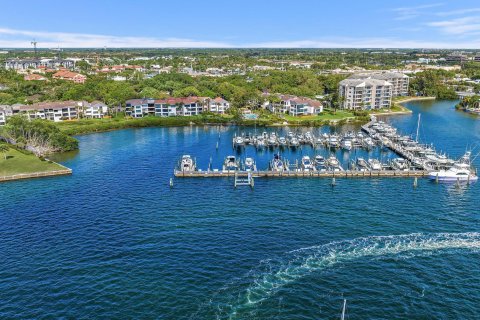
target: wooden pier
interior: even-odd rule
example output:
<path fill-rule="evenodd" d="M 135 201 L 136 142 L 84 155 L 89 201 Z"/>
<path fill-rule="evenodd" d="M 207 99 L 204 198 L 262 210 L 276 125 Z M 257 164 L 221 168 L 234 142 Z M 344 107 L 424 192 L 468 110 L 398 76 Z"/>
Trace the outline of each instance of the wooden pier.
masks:
<path fill-rule="evenodd" d="M 429 173 L 423 170 L 407 171 L 384 170 L 378 171 L 356 171 L 350 170 L 338 172 L 326 171 L 328 172 L 314 171 L 286 171 L 282 172 L 268 171 L 206 171 L 182 171 L 174 170 L 174 176 L 178 178 L 210 178 L 233 177 L 246 177 L 250 176 L 256 178 L 264 177 L 269 178 L 340 178 L 384 178 L 388 177 L 395 178 L 422 177 L 426 177 Z"/>

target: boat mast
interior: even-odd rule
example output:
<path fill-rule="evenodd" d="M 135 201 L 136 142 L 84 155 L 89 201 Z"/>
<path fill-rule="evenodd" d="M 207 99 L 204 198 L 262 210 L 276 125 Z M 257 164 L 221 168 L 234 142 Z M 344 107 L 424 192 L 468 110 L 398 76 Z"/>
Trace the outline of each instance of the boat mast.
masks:
<path fill-rule="evenodd" d="M 419 132 L 420 122 L 421 118 L 421 114 L 419 112 L 418 117 L 417 127 L 416 134 L 416 140 L 415 140 L 418 144 Z"/>
<path fill-rule="evenodd" d="M 344 299 L 343 307 L 341 316 L 341 320 L 345 320 L 346 305 L 346 301 L 348 300 Z"/>

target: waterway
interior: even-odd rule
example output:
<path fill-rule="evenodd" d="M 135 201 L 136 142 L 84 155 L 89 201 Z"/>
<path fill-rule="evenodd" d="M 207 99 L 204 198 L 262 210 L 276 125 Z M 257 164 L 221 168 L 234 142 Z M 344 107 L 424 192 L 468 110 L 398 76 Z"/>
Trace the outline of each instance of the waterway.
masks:
<path fill-rule="evenodd" d="M 247 187 L 233 189 L 233 179 L 175 179 L 173 189 L 169 185 L 175 163 L 183 153 L 195 156 L 200 167 L 207 168 L 211 156 L 213 167 L 220 167 L 224 157 L 232 152 L 232 136 L 244 129 L 232 127 L 186 127 L 133 129 L 80 136 L 80 152 L 56 159 L 74 170 L 73 176 L 0 183 L 0 318 L 219 319 L 338 319 L 345 297 L 349 319 L 476 319 L 480 313 L 480 212 L 479 183 L 458 188 L 421 179 L 414 190 L 412 179 L 339 179 L 333 189 L 328 179 L 256 179 L 254 191 Z M 386 118 L 405 134 L 415 134 L 418 113 L 422 114 L 420 139 L 457 158 L 479 143 L 480 119 L 454 109 L 455 101 L 422 101 L 406 103 L 414 114 Z M 256 159 L 259 167 L 265 167 L 274 151 L 255 152 L 252 147 L 245 152 Z M 316 153 L 310 148 L 283 154 L 289 160 Z M 375 149 L 371 154 L 358 154 L 386 159 L 395 155 Z M 345 162 L 356 154 L 338 151 L 337 156 Z M 322 131 L 354 130 L 358 128 L 321 128 Z"/>

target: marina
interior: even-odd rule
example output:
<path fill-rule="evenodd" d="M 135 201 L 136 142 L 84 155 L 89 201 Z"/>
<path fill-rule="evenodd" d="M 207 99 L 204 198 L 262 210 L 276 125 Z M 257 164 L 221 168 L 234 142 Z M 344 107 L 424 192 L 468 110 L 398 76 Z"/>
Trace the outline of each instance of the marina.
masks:
<path fill-rule="evenodd" d="M 415 137 L 398 133 L 396 128 L 372 116 L 371 121 L 361 127 L 359 131 L 352 131 L 327 133 L 299 132 L 265 131 L 260 134 L 245 132 L 233 135 L 232 144 L 234 152 L 239 156 L 231 155 L 226 157 L 221 169 L 214 169 L 210 160 L 207 170 L 198 169 L 195 163 L 190 163 L 186 171 L 185 166 L 177 167 L 174 171 L 174 177 L 189 178 L 200 177 L 207 178 L 230 177 L 287 177 L 336 178 L 401 177 L 425 177 L 438 182 L 448 181 L 469 182 L 474 182 L 478 180 L 476 170 L 471 165 L 471 152 L 467 151 L 459 160 L 454 160 L 448 157 L 445 153 L 437 152 L 433 145 L 419 143 L 419 136 L 421 115 L 419 114 Z M 243 153 L 248 153 L 251 148 L 258 154 L 265 150 L 275 152 L 267 167 L 258 169 L 254 157 L 248 156 L 242 160 Z M 387 160 L 373 157 L 363 157 L 356 154 L 360 150 L 368 154 L 374 149 L 389 153 Z M 283 157 L 282 153 L 289 151 L 294 153 L 300 149 L 302 154 L 300 158 L 290 159 Z M 347 160 L 342 162 L 335 154 L 340 151 Z M 184 155 L 183 158 L 191 159 L 190 155 Z M 218 141 L 215 148 L 218 150 Z"/>

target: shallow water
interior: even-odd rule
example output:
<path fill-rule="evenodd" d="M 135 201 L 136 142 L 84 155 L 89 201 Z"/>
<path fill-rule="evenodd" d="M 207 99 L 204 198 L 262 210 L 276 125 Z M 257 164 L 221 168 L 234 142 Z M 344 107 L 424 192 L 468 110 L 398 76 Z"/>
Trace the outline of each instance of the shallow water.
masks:
<path fill-rule="evenodd" d="M 168 184 L 177 158 L 186 153 L 195 156 L 200 167 L 206 169 L 211 156 L 213 167 L 220 167 L 225 156 L 232 153 L 231 138 L 240 128 L 188 127 L 135 129 L 80 136 L 80 152 L 58 158 L 73 171 L 73 176 L 13 182 L 0 185 L 0 318 L 148 318 L 171 319 L 300 319 L 339 318 L 344 297 L 347 301 L 349 319 L 476 318 L 480 311 L 479 226 L 479 183 L 459 188 L 420 180 L 418 188 L 412 189 L 413 179 L 338 179 L 336 188 L 331 188 L 327 179 L 256 179 L 254 191 L 246 187 L 233 189 L 233 179 L 175 179 L 173 189 Z M 455 101 L 409 102 L 414 114 L 387 119 L 405 133 L 416 132 L 417 113 L 422 112 L 420 139 L 455 157 L 479 142 L 479 119 L 453 109 Z M 274 151 L 257 152 L 248 147 L 239 157 L 254 156 L 260 168 L 265 168 Z M 375 150 L 370 154 L 338 151 L 337 156 L 346 161 L 360 155 L 388 159 L 392 154 Z M 291 160 L 316 151 L 306 147 L 294 152 L 284 152 L 283 156 Z M 357 128 L 322 128 L 321 130 L 348 130 Z M 214 149 L 220 132 L 219 152 Z"/>

